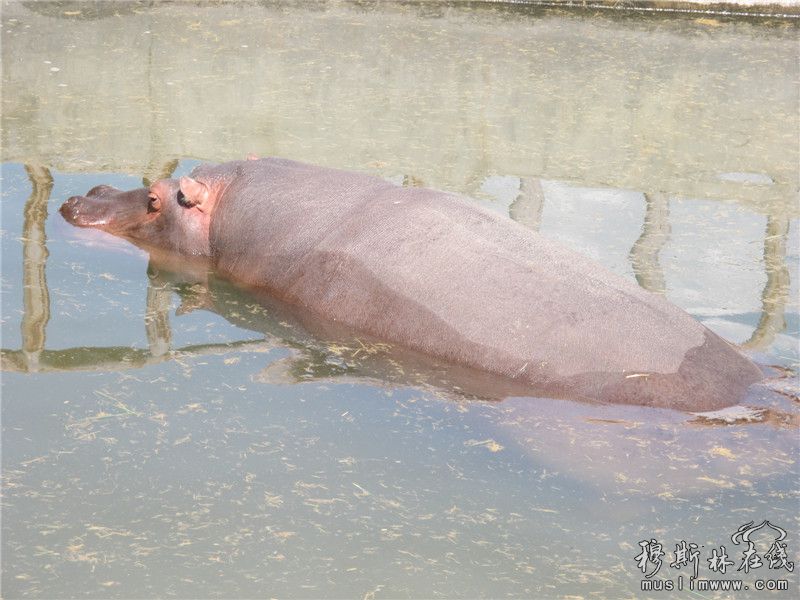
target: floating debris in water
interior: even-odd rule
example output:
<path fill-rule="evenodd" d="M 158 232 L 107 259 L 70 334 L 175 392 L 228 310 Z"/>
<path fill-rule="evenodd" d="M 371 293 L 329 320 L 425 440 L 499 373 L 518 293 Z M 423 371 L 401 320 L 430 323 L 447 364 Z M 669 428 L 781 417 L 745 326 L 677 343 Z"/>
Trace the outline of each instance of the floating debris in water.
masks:
<path fill-rule="evenodd" d="M 771 379 L 763 382 L 764 386 L 771 390 L 796 401 L 800 400 L 800 380 L 792 371 L 787 369 L 787 373 L 783 378 L 777 379 Z"/>
<path fill-rule="evenodd" d="M 498 452 L 504 449 L 503 445 L 497 443 L 494 439 L 476 440 L 471 439 L 463 443 L 464 445 L 469 447 L 480 446 L 484 447 L 491 452 Z"/>
<path fill-rule="evenodd" d="M 698 413 L 691 413 L 698 418 L 692 421 L 696 423 L 719 424 L 732 424 L 750 422 L 762 422 L 764 418 L 765 409 L 756 409 L 751 407 L 741 406 L 737 405 L 713 411 Z"/>

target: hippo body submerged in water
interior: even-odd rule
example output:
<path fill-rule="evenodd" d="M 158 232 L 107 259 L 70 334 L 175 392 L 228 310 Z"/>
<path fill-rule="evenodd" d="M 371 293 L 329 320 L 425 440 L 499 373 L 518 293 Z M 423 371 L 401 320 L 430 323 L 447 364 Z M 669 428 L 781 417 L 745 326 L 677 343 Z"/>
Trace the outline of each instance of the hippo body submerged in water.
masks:
<path fill-rule="evenodd" d="M 69 198 L 60 211 L 74 225 L 103 229 L 148 249 L 209 257 L 217 272 L 242 285 L 259 289 L 337 323 L 445 361 L 507 377 L 536 395 L 605 402 L 648 405 L 695 411 L 716 409 L 739 402 L 748 386 L 762 377 L 758 368 L 738 351 L 678 308 L 562 245 L 456 195 L 419 188 L 401 187 L 376 177 L 269 158 L 199 166 L 188 178 L 162 180 L 147 188 L 126 192 L 100 185 L 85 196 Z"/>

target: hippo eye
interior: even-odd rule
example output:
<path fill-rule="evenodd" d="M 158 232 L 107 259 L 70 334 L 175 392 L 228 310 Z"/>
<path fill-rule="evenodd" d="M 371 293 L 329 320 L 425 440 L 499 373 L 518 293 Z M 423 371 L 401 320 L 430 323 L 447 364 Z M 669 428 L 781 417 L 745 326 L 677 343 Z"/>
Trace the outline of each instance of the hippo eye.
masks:
<path fill-rule="evenodd" d="M 150 195 L 148 204 L 147 213 L 157 212 L 161 207 L 161 200 L 155 195 Z"/>

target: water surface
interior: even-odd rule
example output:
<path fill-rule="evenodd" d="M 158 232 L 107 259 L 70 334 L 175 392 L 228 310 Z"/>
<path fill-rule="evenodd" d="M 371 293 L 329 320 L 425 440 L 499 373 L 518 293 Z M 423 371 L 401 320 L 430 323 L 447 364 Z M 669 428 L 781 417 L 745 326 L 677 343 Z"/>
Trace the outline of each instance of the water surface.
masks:
<path fill-rule="evenodd" d="M 736 597 L 758 597 L 755 580 L 787 580 L 786 598 L 798 592 L 797 572 L 764 567 L 736 573 L 744 547 L 730 540 L 739 525 L 766 520 L 786 530 L 789 560 L 800 559 L 798 512 L 798 174 L 799 69 L 796 25 L 790 20 L 649 17 L 426 3 L 120 3 L 24 2 L 3 4 L 2 333 L 3 596 L 8 597 L 641 597 L 640 542 L 656 539 L 668 554 L 655 580 L 688 583 L 689 567 L 669 567 L 680 540 L 699 544 L 701 579 L 740 579 L 751 588 Z M 249 151 L 366 172 L 404 183 L 460 192 L 572 247 L 677 304 L 766 367 L 772 380 L 752 388 L 740 411 L 709 418 L 663 410 L 595 405 L 543 398 L 474 399 L 448 384 L 449 370 L 353 334 L 345 339 L 310 335 L 291 309 L 261 302 L 215 279 L 205 286 L 192 274 L 149 265 L 145 253 L 102 234 L 70 228 L 55 210 L 63 199 L 103 182 L 127 189 L 169 174 L 184 174 L 201 161 L 242 158 Z M 722 544 L 736 563 L 723 577 L 709 570 L 707 559 Z M 775 535 L 767 528 L 753 537 L 763 557 Z M 723 593 L 683 591 L 689 597 L 725 597 Z"/>

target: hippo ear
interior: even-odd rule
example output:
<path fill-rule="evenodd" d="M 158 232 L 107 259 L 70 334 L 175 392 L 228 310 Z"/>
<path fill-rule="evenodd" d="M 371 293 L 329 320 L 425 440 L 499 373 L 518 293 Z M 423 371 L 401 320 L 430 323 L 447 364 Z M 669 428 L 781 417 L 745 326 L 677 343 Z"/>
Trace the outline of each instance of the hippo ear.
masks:
<path fill-rule="evenodd" d="M 246 160 L 250 161 L 253 160 L 258 160 L 261 158 L 256 154 L 252 153 L 248 153 L 246 156 Z"/>
<path fill-rule="evenodd" d="M 182 176 L 179 181 L 180 190 L 184 197 L 183 204 L 188 207 L 197 206 L 200 210 L 204 210 L 204 205 L 209 206 L 210 192 L 209 187 L 203 183 L 187 176 Z"/>

